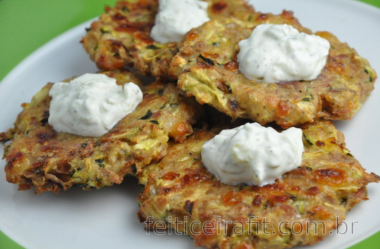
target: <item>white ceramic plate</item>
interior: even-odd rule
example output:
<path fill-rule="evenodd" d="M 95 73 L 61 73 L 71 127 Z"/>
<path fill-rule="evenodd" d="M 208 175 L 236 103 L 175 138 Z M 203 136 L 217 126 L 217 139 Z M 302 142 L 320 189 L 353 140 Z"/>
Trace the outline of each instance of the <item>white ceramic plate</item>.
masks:
<path fill-rule="evenodd" d="M 75 188 L 59 194 L 46 193 L 36 196 L 32 190 L 28 191 L 18 192 L 16 186 L 6 182 L 4 172 L 0 169 L 0 229 L 23 247 L 35 249 L 45 249 L 122 248 L 193 248 L 193 241 L 185 236 L 171 236 L 147 235 L 136 216 L 138 205 L 136 199 L 141 190 L 135 179 L 128 177 L 123 185 L 96 191 L 85 192 Z M 75 75 L 96 71 L 94 64 L 90 61 L 78 42 L 84 34 L 84 28 L 90 25 L 87 22 L 63 34 L 36 51 L 13 70 L 3 81 L 0 86 L 0 131 L 4 131 L 11 127 L 17 115 L 21 110 L 20 104 L 28 101 L 48 81 L 54 82 Z M 328 30 L 357 49 L 360 54 L 369 60 L 374 68 L 380 73 L 380 47 L 378 43 L 380 36 L 379 28 L 380 20 L 380 10 L 354 1 L 345 0 L 252 0 L 256 10 L 278 13 L 283 9 L 293 10 L 303 25 L 314 30 Z M 345 133 L 348 146 L 356 157 L 367 170 L 380 174 L 380 168 L 377 167 L 380 160 L 379 146 L 380 136 L 378 132 L 380 125 L 380 91 L 375 90 L 355 118 L 346 122 L 337 122 L 338 128 Z M 380 205 L 380 184 L 371 184 L 368 188 L 370 201 L 359 204 L 347 216 L 348 231 L 344 234 L 334 234 L 321 243 L 308 248 L 345 248 L 358 242 L 379 230 L 380 226 L 380 217 L 377 210 Z M 5 162 L 0 160 L 0 168 L 4 168 Z M 351 226 L 355 222 L 353 231 Z"/>

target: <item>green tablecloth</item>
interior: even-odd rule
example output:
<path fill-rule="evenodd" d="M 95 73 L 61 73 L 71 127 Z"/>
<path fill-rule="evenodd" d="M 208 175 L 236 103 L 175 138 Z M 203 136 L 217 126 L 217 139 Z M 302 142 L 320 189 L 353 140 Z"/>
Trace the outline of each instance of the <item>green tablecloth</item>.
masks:
<path fill-rule="evenodd" d="M 105 5 L 114 5 L 115 0 L 17 0 L 0 0 L 0 79 L 2 79 L 20 62 L 31 53 L 42 45 L 63 32 L 81 23 L 99 15 L 102 12 Z M 352 249 L 373 248 L 380 248 L 380 231 L 368 239 L 350 248 Z M 18 245 L 8 238 L 0 231 L 0 249 L 23 249 Z M 364 2 L 371 4 L 380 8 L 380 0 L 360 0 Z M 35 27 L 39 28 L 38 35 L 34 35 Z M 31 37 L 33 39 L 25 39 Z M 12 47 L 6 47 L 7 45 Z"/>

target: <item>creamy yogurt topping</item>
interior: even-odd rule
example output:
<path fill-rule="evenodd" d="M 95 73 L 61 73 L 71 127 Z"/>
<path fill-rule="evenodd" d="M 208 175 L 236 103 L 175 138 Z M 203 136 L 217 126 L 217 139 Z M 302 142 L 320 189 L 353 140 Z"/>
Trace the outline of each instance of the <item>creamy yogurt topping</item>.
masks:
<path fill-rule="evenodd" d="M 225 130 L 203 145 L 201 154 L 203 162 L 207 169 L 219 179 L 222 183 L 234 185 L 242 183 L 253 185 L 261 186 L 272 183 L 281 178 L 283 174 L 296 168 L 302 164 L 302 156 L 304 149 L 302 139 L 302 130 L 298 128 L 290 128 L 280 133 L 273 129 L 264 127 L 257 123 L 248 123 L 235 129 Z"/>
<path fill-rule="evenodd" d="M 203 1 L 195 0 L 159 0 L 159 10 L 156 16 L 155 20 L 155 24 L 151 32 L 151 37 L 156 41 L 162 43 L 175 42 L 179 42 L 184 35 L 193 28 L 197 27 L 210 20 L 208 17 L 207 10 L 208 3 Z"/>
<path fill-rule="evenodd" d="M 123 86 L 117 85 L 115 79 L 102 74 L 85 74 L 67 83 L 59 82 L 54 84 L 49 93 L 52 98 L 50 104 L 50 116 L 48 122 L 57 132 L 65 132 L 83 136 L 98 137 L 106 133 L 111 129 L 124 117 L 135 110 L 136 106 L 143 100 L 143 95 L 139 87 L 133 83 L 128 83 Z"/>
<path fill-rule="evenodd" d="M 256 27 L 249 38 L 239 42 L 240 51 L 238 55 L 239 69 L 248 79 L 263 81 L 267 83 L 274 83 L 282 81 L 303 80 L 311 80 L 315 79 L 319 76 L 326 64 L 330 46 L 329 42 L 325 39 L 315 35 L 310 35 L 301 32 L 289 25 L 262 24 Z"/>

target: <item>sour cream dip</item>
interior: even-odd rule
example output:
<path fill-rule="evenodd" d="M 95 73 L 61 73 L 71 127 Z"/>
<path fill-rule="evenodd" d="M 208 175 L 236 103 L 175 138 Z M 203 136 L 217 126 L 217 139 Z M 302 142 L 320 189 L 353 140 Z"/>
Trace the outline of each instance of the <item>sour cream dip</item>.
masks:
<path fill-rule="evenodd" d="M 249 38 L 239 42 L 240 51 L 237 56 L 240 70 L 248 79 L 253 80 L 262 81 L 268 83 L 275 83 L 283 81 L 304 80 L 315 80 L 321 73 L 326 64 L 330 47 L 330 43 L 325 39 L 321 37 L 300 32 L 296 29 L 289 25 L 262 24 L 256 27 Z"/>
<path fill-rule="evenodd" d="M 155 20 L 155 24 L 152 29 L 151 33 L 151 37 L 156 41 L 162 43 L 175 42 L 179 42 L 185 34 L 193 28 L 195 28 L 210 20 L 208 16 L 207 11 L 208 3 L 203 1 L 197 0 L 159 0 L 159 10 L 156 16 Z"/>
<path fill-rule="evenodd" d="M 233 185 L 244 183 L 244 184 L 261 186 L 272 183 L 281 178 L 283 174 L 297 168 L 301 165 L 304 148 L 302 140 L 302 130 L 298 128 L 290 128 L 280 133 L 273 129 L 264 127 L 257 123 L 248 123 L 234 129 L 224 130 L 209 141 L 204 144 L 201 151 L 202 161 L 207 169 L 218 179 L 223 183 Z"/>
<path fill-rule="evenodd" d="M 137 106 L 143 99 L 143 95 L 139 87 L 133 83 L 128 83 L 123 86 L 117 85 L 115 79 L 102 74 L 85 74 L 77 78 L 73 79 L 70 83 L 58 82 L 54 84 L 49 93 L 52 98 L 50 104 L 50 116 L 48 120 L 49 124 L 57 131 L 70 133 L 82 136 L 97 137 L 102 136 L 115 126 L 123 117 L 134 111 Z"/>

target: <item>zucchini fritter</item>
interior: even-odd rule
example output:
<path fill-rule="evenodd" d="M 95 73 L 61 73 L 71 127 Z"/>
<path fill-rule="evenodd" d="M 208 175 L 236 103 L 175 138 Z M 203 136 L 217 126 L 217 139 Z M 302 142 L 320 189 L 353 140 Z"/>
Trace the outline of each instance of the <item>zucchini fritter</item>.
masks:
<path fill-rule="evenodd" d="M 0 141 L 11 139 L 11 143 L 5 147 L 4 156 L 6 160 L 5 172 L 8 181 L 19 185 L 19 190 L 25 190 L 35 186 L 37 194 L 48 190 L 58 192 L 69 188 L 75 184 L 85 189 L 95 189 L 121 183 L 125 174 L 136 174 L 146 165 L 161 158 L 166 154 L 167 144 L 170 136 L 176 141 L 181 142 L 193 132 L 192 126 L 202 114 L 202 110 L 195 100 L 184 97 L 182 92 L 172 84 L 156 82 L 144 87 L 136 76 L 126 71 L 111 71 L 103 73 L 110 77 L 116 78 L 118 84 L 124 84 L 131 81 L 140 86 L 144 95 L 143 101 L 139 104 L 135 111 L 125 117 L 108 133 L 98 138 L 85 137 L 56 131 L 48 124 L 51 82 L 43 87 L 41 91 L 37 93 L 29 104 L 23 104 L 24 109 L 19 115 L 15 123 L 15 127 L 7 132 L 0 134 Z"/>
<path fill-rule="evenodd" d="M 100 16 L 99 20 L 92 23 L 90 28 L 86 35 L 82 41 L 84 48 L 98 67 L 103 70 L 109 70 L 121 68 L 128 66 L 134 67 L 137 72 L 143 75 L 153 75 L 157 77 L 167 77 L 169 66 L 173 57 L 177 52 L 177 43 L 173 43 L 162 44 L 153 41 L 150 36 L 150 32 L 154 24 L 156 14 L 158 10 L 158 0 L 138 0 L 136 1 L 117 1 L 115 8 L 107 7 L 104 14 Z M 208 12 L 210 19 L 215 19 L 232 16 L 246 21 L 255 10 L 244 0 L 236 0 L 232 1 L 222 0 L 206 0 L 209 5 Z"/>
<path fill-rule="evenodd" d="M 148 166 L 138 176 L 140 182 L 146 186 L 139 199 L 140 205 L 139 217 L 141 222 L 146 221 L 146 229 L 154 229 L 154 222 L 164 222 L 179 232 L 187 234 L 194 239 L 195 245 L 210 248 L 265 248 L 272 249 L 287 248 L 298 245 L 311 245 L 322 240 L 345 219 L 345 213 L 362 200 L 366 200 L 366 184 L 380 181 L 380 176 L 367 173 L 345 147 L 343 134 L 336 130 L 333 124 L 325 121 L 303 126 L 304 144 L 303 164 L 298 168 L 285 174 L 274 183 L 262 187 L 252 186 L 234 186 L 223 184 L 214 177 L 202 164 L 201 153 L 202 145 L 217 134 L 209 131 L 201 131 L 181 144 L 172 143 L 167 154 L 159 163 Z"/>
<path fill-rule="evenodd" d="M 315 34 L 328 40 L 331 44 L 327 64 L 317 79 L 310 81 L 297 81 L 274 83 L 268 84 L 247 79 L 239 70 L 237 55 L 239 51 L 238 42 L 249 37 L 254 27 L 262 23 L 283 24 L 288 24 L 301 31 L 310 34 L 311 32 L 301 26 L 291 12 L 284 11 L 281 15 L 255 13 L 249 23 L 234 19 L 213 20 L 189 32 L 180 47 L 180 52 L 173 58 L 169 74 L 174 77 L 179 77 L 178 86 L 190 96 L 195 96 L 198 102 L 202 104 L 207 103 L 232 117 L 249 118 L 262 124 L 275 122 L 284 128 L 314 121 L 321 117 L 333 120 L 346 120 L 352 118 L 373 90 L 376 74 L 366 59 L 360 57 L 355 50 L 349 47 L 346 43 L 342 43 L 333 35 L 327 32 L 319 32 Z"/>

